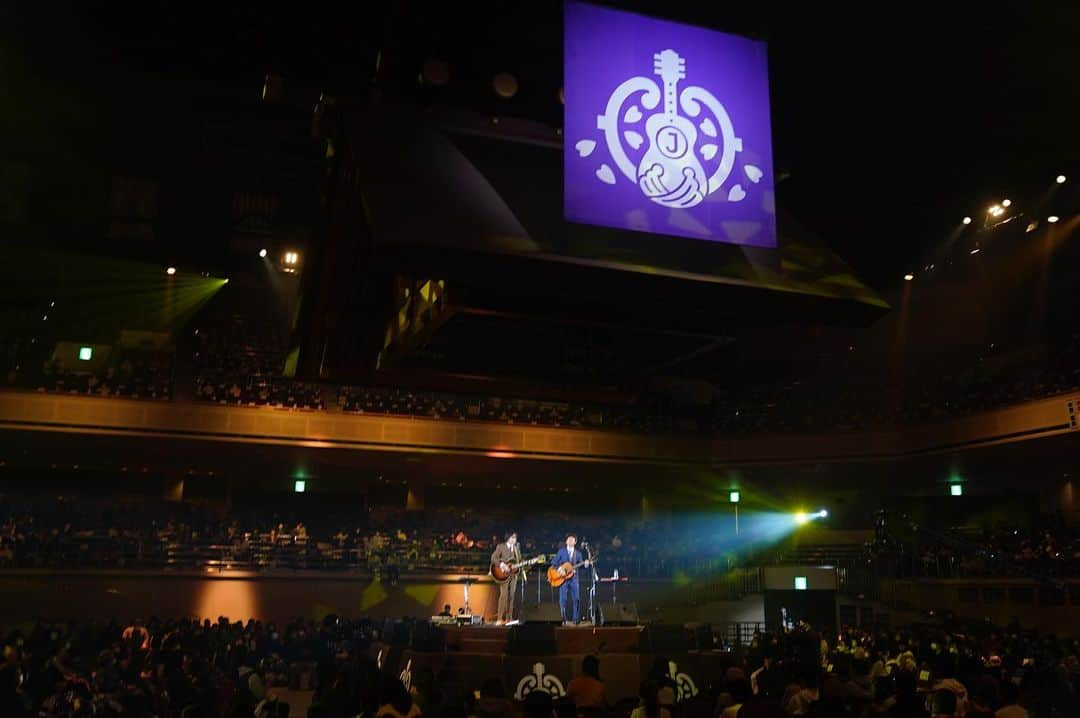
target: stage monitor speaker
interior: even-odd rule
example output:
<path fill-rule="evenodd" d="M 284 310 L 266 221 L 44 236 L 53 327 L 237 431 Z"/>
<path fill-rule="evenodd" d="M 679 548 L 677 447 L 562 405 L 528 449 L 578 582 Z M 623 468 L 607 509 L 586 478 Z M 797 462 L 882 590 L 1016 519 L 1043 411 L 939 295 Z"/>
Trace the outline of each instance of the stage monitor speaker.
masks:
<path fill-rule="evenodd" d="M 558 605 L 551 603 L 543 603 L 539 605 L 531 605 L 523 606 L 520 613 L 520 620 L 525 624 L 547 623 L 558 624 L 562 624 L 562 618 L 560 609 Z"/>
<path fill-rule="evenodd" d="M 508 642 L 508 654 L 512 656 L 533 656 L 554 655 L 556 651 L 555 625 L 550 623 L 535 623 L 515 626 L 511 630 Z"/>
<path fill-rule="evenodd" d="M 635 603 L 609 603 L 601 603 L 599 607 L 603 625 L 638 625 L 640 622 L 637 608 Z"/>
<path fill-rule="evenodd" d="M 689 649 L 689 633 L 685 627 L 679 624 L 652 624 L 647 627 L 648 640 L 644 643 L 650 647 L 652 653 L 664 656 L 676 655 L 686 653 Z"/>

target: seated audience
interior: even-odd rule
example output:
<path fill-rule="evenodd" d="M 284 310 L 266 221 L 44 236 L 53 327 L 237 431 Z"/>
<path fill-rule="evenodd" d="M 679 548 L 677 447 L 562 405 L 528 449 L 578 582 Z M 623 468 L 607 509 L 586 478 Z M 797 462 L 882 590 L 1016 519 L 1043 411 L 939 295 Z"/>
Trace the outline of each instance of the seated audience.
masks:
<path fill-rule="evenodd" d="M 566 688 L 567 696 L 571 699 L 578 710 L 602 707 L 606 705 L 605 687 L 599 676 L 599 661 L 596 656 L 588 655 L 582 661 L 582 674 L 570 681 Z"/>
<path fill-rule="evenodd" d="M 640 705 L 631 712 L 631 718 L 672 718 L 672 714 L 668 708 L 661 706 L 659 694 L 660 688 L 656 682 L 649 680 L 641 683 L 639 692 L 640 698 Z"/>

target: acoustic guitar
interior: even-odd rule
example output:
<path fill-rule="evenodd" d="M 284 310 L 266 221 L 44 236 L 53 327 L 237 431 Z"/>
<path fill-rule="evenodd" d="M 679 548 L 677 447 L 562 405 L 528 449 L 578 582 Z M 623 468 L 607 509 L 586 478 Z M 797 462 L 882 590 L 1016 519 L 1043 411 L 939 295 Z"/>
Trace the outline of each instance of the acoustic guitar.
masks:
<path fill-rule="evenodd" d="M 516 562 L 513 561 L 505 562 L 508 568 L 504 569 L 498 564 L 493 562 L 490 566 L 490 574 L 495 580 L 495 582 L 501 584 L 507 581 L 520 570 L 529 566 L 546 561 L 546 555 L 540 555 L 529 560 Z"/>
<path fill-rule="evenodd" d="M 587 558 L 575 564 L 567 562 L 557 567 L 553 566 L 548 568 L 547 577 L 549 583 L 552 588 L 557 588 L 574 576 L 577 568 L 591 562 L 595 563 L 595 558 Z M 558 571 L 561 568 L 565 572 L 561 576 Z"/>

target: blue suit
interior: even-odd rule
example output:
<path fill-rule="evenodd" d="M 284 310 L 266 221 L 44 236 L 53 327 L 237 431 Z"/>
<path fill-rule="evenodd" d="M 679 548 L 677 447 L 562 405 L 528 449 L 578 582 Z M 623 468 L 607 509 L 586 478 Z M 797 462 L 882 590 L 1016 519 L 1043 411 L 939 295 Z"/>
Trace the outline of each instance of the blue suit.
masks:
<path fill-rule="evenodd" d="M 575 569 L 574 576 L 561 585 L 559 591 L 559 603 L 563 620 L 575 622 L 580 621 L 579 604 L 580 606 L 578 569 Z M 565 563 L 576 564 L 586 559 L 583 553 L 575 547 L 572 557 L 564 544 L 556 554 L 551 565 L 556 568 Z M 570 607 L 566 606 L 568 597 L 571 603 Z M 568 611 L 568 607 L 573 609 Z"/>

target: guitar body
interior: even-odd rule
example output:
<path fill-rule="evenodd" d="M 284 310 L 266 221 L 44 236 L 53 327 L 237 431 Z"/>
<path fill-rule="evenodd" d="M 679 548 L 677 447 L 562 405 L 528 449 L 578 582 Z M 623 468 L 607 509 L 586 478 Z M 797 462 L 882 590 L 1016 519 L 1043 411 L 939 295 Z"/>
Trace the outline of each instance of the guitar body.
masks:
<path fill-rule="evenodd" d="M 491 563 L 490 572 L 491 575 L 497 583 L 504 583 L 516 572 L 513 566 L 503 569 L 498 563 Z"/>
<path fill-rule="evenodd" d="M 510 562 L 505 569 L 497 563 L 491 563 L 489 572 L 497 584 L 501 584 L 506 582 L 523 568 L 546 560 L 545 556 L 541 555 L 531 559 L 517 563 Z"/>
<path fill-rule="evenodd" d="M 559 567 L 549 567 L 547 574 L 549 583 L 553 588 L 557 588 L 574 576 L 575 572 L 575 567 L 567 561 Z M 564 569 L 565 575 L 560 575 L 557 570 L 560 568 Z"/>
<path fill-rule="evenodd" d="M 694 151 L 697 140 L 697 131 L 693 123 L 680 116 L 670 116 L 660 113 L 649 118 L 646 127 L 650 141 L 649 146 L 639 165 L 638 172 L 639 185 L 644 193 L 656 203 L 670 207 L 692 207 L 704 200 L 707 186 L 707 176 Z"/>

